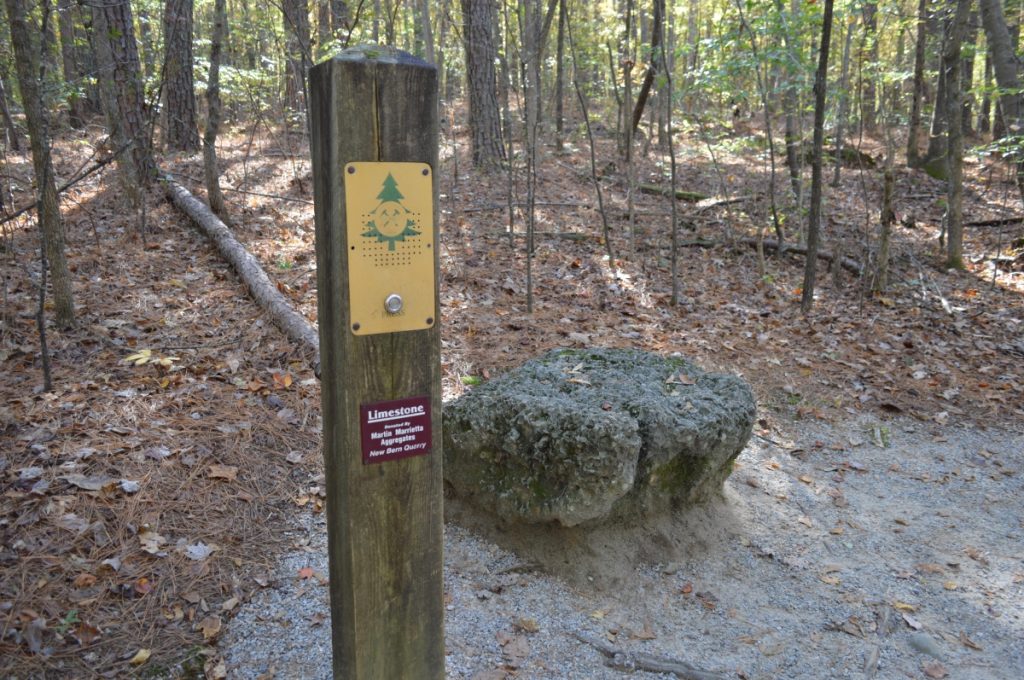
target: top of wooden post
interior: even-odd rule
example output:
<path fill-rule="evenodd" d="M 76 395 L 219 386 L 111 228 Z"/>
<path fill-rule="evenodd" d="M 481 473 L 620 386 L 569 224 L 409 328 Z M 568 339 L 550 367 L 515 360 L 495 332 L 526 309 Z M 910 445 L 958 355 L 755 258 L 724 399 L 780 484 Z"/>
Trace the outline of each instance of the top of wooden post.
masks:
<path fill-rule="evenodd" d="M 436 68 L 434 65 L 410 53 L 390 46 L 373 44 L 362 44 L 356 46 L 348 47 L 333 55 L 331 59 L 346 61 L 361 61 L 410 65 L 431 68 Z"/>

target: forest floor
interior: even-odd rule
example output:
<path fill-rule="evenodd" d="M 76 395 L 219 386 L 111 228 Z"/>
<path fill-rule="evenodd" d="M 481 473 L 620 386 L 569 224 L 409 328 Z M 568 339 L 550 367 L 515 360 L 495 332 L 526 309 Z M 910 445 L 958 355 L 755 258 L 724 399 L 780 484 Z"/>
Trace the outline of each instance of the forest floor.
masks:
<path fill-rule="evenodd" d="M 39 275 L 35 224 L 26 218 L 3 225 L 0 266 L 4 287 L 0 313 L 0 673 L 6 677 L 159 675 L 225 668 L 217 642 L 235 612 L 281 578 L 277 559 L 298 547 L 290 529 L 322 512 L 324 493 L 319 447 L 319 387 L 304 355 L 268 322 L 209 244 L 154 190 L 147 203 L 145 225 L 123 202 L 112 170 L 103 170 L 69 191 L 63 202 L 79 317 L 74 330 L 48 329 L 55 390 L 43 392 L 35 317 Z M 680 305 L 671 306 L 669 203 L 662 196 L 637 195 L 635 228 L 626 221 L 625 182 L 610 141 L 598 150 L 616 260 L 607 259 L 584 146 L 543 150 L 538 196 L 533 314 L 526 313 L 524 237 L 508 238 L 505 174 L 468 173 L 463 131 L 442 145 L 441 180 L 443 379 L 446 400 L 548 348 L 563 346 L 626 346 L 684 354 L 708 368 L 738 373 L 751 383 L 759 400 L 758 442 L 782 442 L 787 456 L 832 450 L 857 472 L 856 452 L 887 446 L 895 420 L 917 423 L 920 436 L 938 440 L 959 426 L 1019 430 L 1024 422 L 1024 230 L 1020 222 L 966 229 L 967 271 L 944 270 L 937 247 L 944 186 L 919 172 L 898 170 L 891 288 L 882 296 L 864 295 L 862 282 L 841 269 L 821 274 L 815 308 L 806 318 L 798 311 L 803 257 L 768 252 L 763 273 L 754 249 L 737 241 L 768 225 L 767 166 L 757 138 L 723 132 L 710 146 L 694 141 L 680 145 L 680 187 L 739 202 L 678 204 L 685 225 L 679 263 Z M 281 290 L 314 322 L 316 303 L 310 168 L 302 138 L 259 127 L 233 130 L 223 141 L 224 181 L 228 195 L 238 237 L 258 256 Z M 839 187 L 826 191 L 825 247 L 861 261 L 874 232 L 881 189 L 878 169 L 846 167 Z M 972 159 L 965 213 L 970 222 L 1021 215 L 1018 196 L 995 160 Z M 97 139 L 87 133 L 62 139 L 57 151 L 59 178 L 67 180 L 86 161 Z M 29 160 L 8 154 L 4 199 L 19 208 L 32 200 Z M 199 158 L 167 157 L 162 162 L 199 195 Z M 653 151 L 638 164 L 641 181 L 667 185 L 665 160 Z M 1019 488 L 1019 465 L 1002 464 L 994 479 Z M 950 471 L 923 459 L 913 474 L 939 478 Z M 793 433 L 826 431 L 830 426 L 845 434 L 808 440 Z M 989 546 L 970 544 L 984 558 Z"/>

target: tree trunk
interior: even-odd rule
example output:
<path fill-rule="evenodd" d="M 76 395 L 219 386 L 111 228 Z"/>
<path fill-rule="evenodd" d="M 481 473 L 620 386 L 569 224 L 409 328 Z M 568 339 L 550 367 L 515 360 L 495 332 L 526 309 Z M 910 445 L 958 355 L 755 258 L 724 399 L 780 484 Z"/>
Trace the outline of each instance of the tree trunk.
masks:
<path fill-rule="evenodd" d="M 948 145 L 947 135 L 949 119 L 947 101 L 948 93 L 947 70 L 940 65 L 937 81 L 935 102 L 929 134 L 929 141 L 924 160 L 923 166 L 928 173 L 937 178 L 942 179 L 948 179 L 945 162 Z M 948 17 L 943 20 L 943 36 L 942 49 L 943 55 L 947 49 L 946 40 L 949 35 L 949 24 L 953 18 Z"/>
<path fill-rule="evenodd" d="M 10 148 L 19 153 L 21 152 L 21 145 L 19 139 L 18 132 L 10 112 L 6 90 L 2 77 L 0 79 L 0 109 L 2 111 L 8 144 Z"/>
<path fill-rule="evenodd" d="M 870 0 L 864 4 L 862 12 L 867 44 L 867 73 L 862 82 L 861 117 L 865 130 L 872 131 L 876 130 L 876 115 L 877 99 L 876 80 L 879 68 L 879 54 L 877 28 L 877 13 L 878 7 L 877 0 Z"/>
<path fill-rule="evenodd" d="M 348 37 L 349 32 L 351 28 L 351 19 L 347 3 L 343 0 L 329 0 L 331 13 L 331 28 L 334 38 L 344 42 Z"/>
<path fill-rule="evenodd" d="M 784 33 L 784 38 L 790 66 L 786 68 L 786 74 L 783 86 L 783 106 L 785 114 L 785 126 L 784 137 L 786 148 L 786 161 L 789 171 L 795 205 L 800 207 L 802 191 L 801 166 L 801 142 L 798 121 L 799 110 L 798 71 L 793 65 L 800 63 L 798 41 L 794 34 L 798 20 L 800 8 L 799 2 L 794 0 L 791 4 Z M 776 0 L 776 7 L 781 17 L 785 12 L 782 0 Z"/>
<path fill-rule="evenodd" d="M 287 69 L 285 81 L 285 100 L 287 105 L 296 110 L 304 110 L 306 72 L 310 64 L 310 28 L 308 14 L 308 0 L 284 0 L 281 5 L 286 39 L 285 49 Z"/>
<path fill-rule="evenodd" d="M 919 167 L 921 163 L 919 145 L 922 106 L 924 90 L 924 76 L 926 44 L 927 35 L 925 15 L 927 11 L 928 0 L 919 0 L 918 5 L 916 41 L 910 117 L 908 124 L 908 133 L 906 157 L 908 167 L 914 168 Z"/>
<path fill-rule="evenodd" d="M 888 285 L 888 275 L 890 255 L 890 245 L 892 225 L 895 221 L 895 214 L 893 209 L 894 177 L 891 148 L 887 154 L 886 163 L 883 178 L 883 195 L 879 218 L 879 236 L 876 257 L 875 275 L 872 284 L 872 292 L 879 294 L 883 293 Z"/>
<path fill-rule="evenodd" d="M 421 30 L 424 47 L 424 56 L 427 62 L 433 64 L 435 61 L 435 47 L 430 12 L 430 4 L 429 0 L 418 0 L 420 9 Z"/>
<path fill-rule="evenodd" d="M 154 44 L 152 20 L 149 15 L 148 3 L 141 3 L 138 10 L 139 41 L 141 46 L 141 58 L 142 74 L 145 80 L 151 80 L 154 76 L 157 50 Z"/>
<path fill-rule="evenodd" d="M 40 232 L 51 279 L 57 324 L 67 328 L 74 324 L 74 309 L 69 268 L 66 260 L 64 230 L 61 218 L 51 155 L 47 111 L 52 108 L 52 97 L 48 97 L 41 86 L 45 75 L 40 59 L 41 37 L 46 31 L 45 25 L 52 17 L 48 0 L 43 4 L 42 13 L 44 25 L 43 30 L 28 19 L 25 0 L 5 0 L 17 74 L 32 154 L 34 174 L 37 187 Z"/>
<path fill-rule="evenodd" d="M 962 44 L 965 38 L 972 0 L 955 0 L 955 13 L 948 25 L 943 62 L 946 78 L 946 100 L 948 115 L 948 133 L 947 154 L 948 176 L 947 227 L 948 231 L 946 259 L 946 266 L 963 269 L 963 107 L 961 83 L 963 78 Z"/>
<path fill-rule="evenodd" d="M 199 139 L 193 78 L 193 54 L 192 45 L 194 0 L 166 0 L 163 26 L 165 39 L 164 84 L 163 92 L 165 125 L 165 144 L 170 150 L 192 152 L 199 150 Z"/>
<path fill-rule="evenodd" d="M 974 108 L 973 77 L 977 41 L 978 41 L 979 18 L 976 11 L 971 10 L 965 31 L 964 44 L 970 45 L 970 49 L 963 54 L 963 62 L 960 69 L 960 92 L 963 99 L 962 104 L 962 133 L 966 136 L 974 135 L 974 127 L 973 112 Z"/>
<path fill-rule="evenodd" d="M 493 34 L 495 20 L 493 3 L 489 0 L 461 0 L 463 16 L 463 39 L 465 48 L 469 101 L 469 123 L 471 138 L 473 165 L 479 167 L 493 167 L 498 165 L 504 157 L 501 132 L 501 121 L 495 79 L 495 63 L 497 55 Z"/>
<path fill-rule="evenodd" d="M 807 241 L 807 255 L 805 265 L 801 306 L 802 313 L 807 314 L 812 307 L 815 283 L 817 254 L 819 239 L 823 182 L 822 163 L 828 63 L 833 13 L 833 0 L 825 0 L 819 56 L 819 62 L 814 84 L 815 104 L 813 140 L 813 157 Z"/>
<path fill-rule="evenodd" d="M 640 88 L 632 115 L 631 134 L 635 135 L 660 66 L 662 50 L 661 45 L 663 38 L 663 21 L 665 10 L 665 0 L 653 0 L 653 16 L 650 42 L 651 48 L 649 64 Z"/>
<path fill-rule="evenodd" d="M 106 75 L 99 79 L 109 127 L 118 148 L 131 141 L 131 176 L 125 178 L 127 183 L 148 186 L 156 176 L 156 165 L 152 155 L 151 140 L 144 110 L 144 103 L 138 55 L 129 0 L 112 0 L 92 5 L 93 19 L 92 30 L 98 70 Z"/>
<path fill-rule="evenodd" d="M 77 59 L 77 52 L 75 48 L 76 34 L 74 22 L 74 6 L 71 0 L 59 0 L 58 5 L 61 52 L 65 85 L 69 90 L 68 98 L 69 112 L 69 125 L 77 130 L 85 126 L 85 102 L 81 90 L 82 71 Z"/>
<path fill-rule="evenodd" d="M 991 55 L 997 84 L 1003 92 L 999 100 L 1004 122 L 1007 127 L 1015 126 L 1017 130 L 1021 130 L 1021 100 L 1017 58 L 1006 22 L 1001 3 L 997 0 L 979 0 L 983 24 Z M 1017 182 L 1019 190 L 1024 200 L 1024 164 L 1018 162 Z"/>
<path fill-rule="evenodd" d="M 554 100 L 555 114 L 556 147 L 561 150 L 564 144 L 564 80 L 565 74 L 564 53 L 565 37 L 566 5 L 565 0 L 559 0 L 559 11 L 556 48 L 556 75 Z"/>
<path fill-rule="evenodd" d="M 208 118 L 203 140 L 204 156 L 204 174 L 209 204 L 214 212 L 227 222 L 227 211 L 219 183 L 219 174 L 216 151 L 216 144 L 221 118 L 221 101 L 219 91 L 219 75 L 222 47 L 226 30 L 226 13 L 225 0 L 215 0 L 214 13 L 214 23 L 211 41 L 209 75 L 206 96 L 208 112 Z"/>
<path fill-rule="evenodd" d="M 991 131 L 992 98 L 989 90 L 992 79 L 992 65 L 990 53 L 986 45 L 984 68 L 984 73 L 982 87 L 982 98 L 977 123 L 977 129 L 979 133 L 985 134 Z"/>
<path fill-rule="evenodd" d="M 843 153 L 844 138 L 849 106 L 849 98 L 847 90 L 850 56 L 855 23 L 851 22 L 847 26 L 842 55 L 841 74 L 839 88 L 839 109 L 836 122 L 835 147 L 836 152 L 832 186 L 838 187 L 840 182 Z"/>

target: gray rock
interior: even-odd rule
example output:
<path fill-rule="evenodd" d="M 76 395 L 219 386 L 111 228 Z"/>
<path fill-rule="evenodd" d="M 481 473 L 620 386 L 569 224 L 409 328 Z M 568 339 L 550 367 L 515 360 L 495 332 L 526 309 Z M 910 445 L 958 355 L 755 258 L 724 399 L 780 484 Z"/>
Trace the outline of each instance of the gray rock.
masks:
<path fill-rule="evenodd" d="M 732 469 L 732 462 L 750 438 L 756 405 L 750 388 L 736 376 L 705 373 L 684 360 L 635 350 L 597 349 L 589 350 L 554 350 L 476 389 L 444 407 L 444 476 L 454 492 L 480 507 L 516 522 L 557 522 L 565 526 L 666 511 L 706 499 L 717 492 Z"/>
<path fill-rule="evenodd" d="M 940 660 L 944 657 L 938 642 L 932 637 L 925 633 L 915 633 L 910 636 L 909 641 L 910 646 L 916 650 Z"/>

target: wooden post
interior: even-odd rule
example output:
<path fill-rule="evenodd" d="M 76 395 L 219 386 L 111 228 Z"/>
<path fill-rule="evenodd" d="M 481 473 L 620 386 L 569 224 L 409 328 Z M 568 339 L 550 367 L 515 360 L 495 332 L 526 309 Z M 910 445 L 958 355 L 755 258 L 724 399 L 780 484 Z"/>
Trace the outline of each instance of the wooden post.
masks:
<path fill-rule="evenodd" d="M 435 67 L 400 51 L 374 46 L 350 49 L 310 70 L 311 143 L 314 183 L 322 385 L 323 441 L 326 473 L 334 677 L 349 680 L 444 679 L 442 473 L 439 309 L 437 291 L 437 76 Z M 398 212 L 403 220 L 397 229 L 387 226 Z"/>

